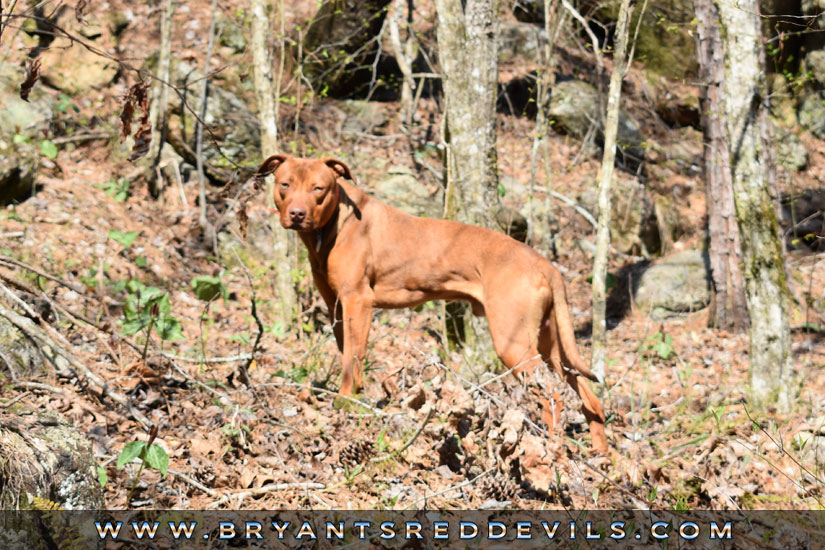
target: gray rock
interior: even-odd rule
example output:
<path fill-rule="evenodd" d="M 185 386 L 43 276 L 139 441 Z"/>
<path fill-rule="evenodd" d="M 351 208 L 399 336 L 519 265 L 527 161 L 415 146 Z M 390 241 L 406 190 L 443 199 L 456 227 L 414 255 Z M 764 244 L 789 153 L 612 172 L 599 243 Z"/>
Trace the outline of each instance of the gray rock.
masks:
<path fill-rule="evenodd" d="M 775 137 L 775 148 L 776 160 L 779 165 L 790 172 L 794 172 L 802 170 L 807 167 L 808 161 L 808 154 L 806 149 L 802 144 L 799 138 L 794 132 L 785 130 L 785 131 L 777 129 Z"/>
<path fill-rule="evenodd" d="M 373 191 L 377 198 L 411 215 L 430 217 L 441 217 L 443 210 L 443 201 L 441 187 L 432 192 L 420 181 L 413 169 L 405 166 L 395 165 L 387 169 L 387 176 L 375 185 Z"/>
<path fill-rule="evenodd" d="M 230 48 L 236 53 L 241 53 L 245 51 L 247 44 L 246 36 L 248 32 L 240 22 L 231 17 L 222 17 L 219 24 L 222 30 L 219 39 L 221 44 Z"/>
<path fill-rule="evenodd" d="M 695 250 L 689 250 L 664 257 L 650 265 L 641 275 L 638 284 L 634 284 L 633 296 L 637 308 L 652 319 L 661 320 L 676 314 L 697 311 L 707 306 L 710 301 L 710 281 L 709 258 L 706 252 Z"/>
<path fill-rule="evenodd" d="M 825 139 L 825 93 L 818 91 L 809 94 L 802 100 L 798 114 L 799 124 L 820 139 Z"/>
<path fill-rule="evenodd" d="M 234 93 L 218 86 L 209 85 L 205 121 L 220 146 L 220 150 L 216 147 L 212 136 L 204 132 L 203 144 L 204 158 L 208 164 L 207 171 L 210 178 L 228 182 L 236 168 L 233 162 L 240 166 L 240 179 L 251 176 L 260 161 L 260 126 L 257 116 Z M 178 94 L 170 93 L 168 113 L 168 140 L 180 156 L 191 164 L 195 165 L 196 135 L 196 118 L 189 110 L 184 108 Z M 188 63 L 173 59 L 170 65 L 171 78 L 176 85 L 185 88 L 184 94 L 190 107 L 200 114 L 200 94 L 202 74 Z M 152 69 L 152 64 L 156 62 L 156 57 L 147 63 L 147 68 Z"/>
<path fill-rule="evenodd" d="M 611 217 L 610 226 L 612 246 L 625 253 L 647 255 L 657 252 L 660 248 L 661 244 L 654 206 L 644 185 L 635 180 L 615 178 L 611 187 Z M 579 197 L 580 204 L 589 210 L 596 218 L 598 214 L 598 185 L 594 181 Z"/>
<path fill-rule="evenodd" d="M 368 134 L 381 134 L 381 130 L 389 121 L 386 111 L 383 105 L 377 102 L 360 100 L 345 100 L 339 104 L 346 116 L 342 128 L 342 133 L 346 136 L 356 136 L 361 133 Z"/>
<path fill-rule="evenodd" d="M 40 84 L 36 84 L 31 90 L 28 103 L 21 99 L 19 93 L 19 88 L 22 76 L 11 64 L 0 64 L 0 117 L 0 132 L 11 134 L 21 134 L 31 138 L 42 135 L 42 130 L 47 128 L 52 117 L 52 101 L 49 95 L 44 92 Z"/>
<path fill-rule="evenodd" d="M 531 61 L 538 59 L 540 49 L 544 47 L 548 36 L 542 27 L 525 23 L 518 23 L 502 22 L 499 27 L 498 46 L 499 61 L 504 62 L 516 59 Z"/>
<path fill-rule="evenodd" d="M 9 204 L 23 199 L 32 192 L 37 170 L 40 160 L 40 154 L 36 147 L 27 142 L 14 144 L 12 136 L 0 134 L 0 206 Z"/>
<path fill-rule="evenodd" d="M 602 111 L 598 89 L 583 80 L 568 80 L 556 84 L 552 91 L 549 106 L 549 115 L 556 128 L 581 139 L 585 137 L 595 124 L 596 138 L 601 144 L 604 124 L 601 115 Z M 623 153 L 639 160 L 643 159 L 645 154 L 644 149 L 645 139 L 639 127 L 632 118 L 624 109 L 620 109 L 617 137 L 617 159 L 621 160 Z"/>
<path fill-rule="evenodd" d="M 825 87 L 825 50 L 820 50 L 809 51 L 805 57 L 805 66 L 810 71 L 813 78 L 817 81 L 820 86 Z"/>
<path fill-rule="evenodd" d="M 2 468 L 5 482 L 0 488 L 0 507 L 7 509 L 34 508 L 30 499 L 36 497 L 50 500 L 60 505 L 62 509 L 71 510 L 102 509 L 105 505 L 102 491 L 98 481 L 97 464 L 89 441 L 73 426 L 55 412 L 48 410 L 13 410 L 11 414 L 0 411 L 0 438 L 3 442 L 4 455 Z"/>

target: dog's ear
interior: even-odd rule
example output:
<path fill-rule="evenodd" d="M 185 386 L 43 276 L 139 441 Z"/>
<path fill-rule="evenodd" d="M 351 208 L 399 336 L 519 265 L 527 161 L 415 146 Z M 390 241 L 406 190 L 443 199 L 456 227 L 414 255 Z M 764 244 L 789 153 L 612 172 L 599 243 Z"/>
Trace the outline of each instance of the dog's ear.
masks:
<path fill-rule="evenodd" d="M 343 162 L 337 159 L 330 157 L 322 159 L 324 163 L 335 171 L 338 177 L 342 177 L 351 181 L 355 181 L 352 175 L 349 167 Z"/>
<path fill-rule="evenodd" d="M 286 161 L 289 157 L 288 155 L 278 154 L 269 157 L 261 164 L 256 173 L 255 178 L 261 179 L 275 172 L 280 165 Z"/>

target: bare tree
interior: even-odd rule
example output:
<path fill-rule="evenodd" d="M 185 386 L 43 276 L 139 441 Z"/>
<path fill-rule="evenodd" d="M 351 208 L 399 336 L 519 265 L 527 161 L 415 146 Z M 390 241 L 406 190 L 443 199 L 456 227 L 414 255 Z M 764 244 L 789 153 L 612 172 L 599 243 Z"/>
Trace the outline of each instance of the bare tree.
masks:
<path fill-rule="evenodd" d="M 758 0 L 740 0 L 735 3 L 724 0 L 714 0 L 724 49 L 723 112 L 726 127 L 734 201 L 741 242 L 746 297 L 750 320 L 750 397 L 757 407 L 775 406 L 782 411 L 789 410 L 792 402 L 793 380 L 790 331 L 788 317 L 790 296 L 785 273 L 783 253 L 774 206 L 770 193 L 772 181 L 771 144 L 768 138 L 767 94 L 761 36 Z"/>
<path fill-rule="evenodd" d="M 267 39 L 271 32 L 266 0 L 251 0 L 251 35 L 250 48 L 253 56 L 254 76 L 254 85 L 257 99 L 261 133 L 262 159 L 279 151 L 276 112 L 276 98 L 274 90 L 273 65 L 271 53 Z M 296 306 L 297 301 L 291 273 L 291 263 L 288 256 L 288 236 L 286 232 L 276 231 L 273 235 L 272 260 L 275 267 L 276 288 L 278 293 L 280 319 L 285 325 L 291 321 L 292 313 Z"/>
<path fill-rule="evenodd" d="M 697 50 L 700 68 L 702 124 L 704 135 L 704 171 L 707 197 L 713 200 L 707 200 L 710 266 L 713 283 L 713 298 L 710 311 L 709 325 L 722 329 L 736 331 L 745 330 L 749 324 L 743 275 L 740 265 L 742 261 L 739 233 L 735 212 L 732 178 L 725 121 L 721 115 L 725 110 L 723 91 L 724 73 L 724 52 L 719 26 L 715 23 L 720 17 L 713 0 L 695 0 L 695 9 L 697 20 Z"/>
<path fill-rule="evenodd" d="M 496 215 L 499 209 L 496 138 L 496 112 L 498 69 L 497 35 L 498 25 L 494 0 L 436 0 L 438 52 L 445 94 L 444 140 L 445 144 L 445 218 L 491 228 L 496 228 Z M 486 333 L 483 321 L 470 315 L 468 307 L 455 303 L 449 305 L 445 313 L 445 330 L 452 341 L 464 340 L 467 348 L 482 358 L 491 355 L 491 349 L 482 349 L 486 339 L 481 336 Z"/>
<path fill-rule="evenodd" d="M 604 380 L 606 355 L 606 286 L 607 264 L 610 239 L 610 231 L 609 227 L 611 210 L 610 192 L 614 169 L 622 82 L 632 61 L 633 54 L 627 55 L 627 48 L 629 35 L 628 23 L 632 9 L 630 5 L 631 0 L 622 0 L 616 30 L 616 46 L 613 57 L 613 69 L 609 85 L 604 130 L 604 149 L 600 173 L 598 203 L 599 212 L 597 230 L 592 283 L 592 327 L 591 370 L 600 380 Z"/>

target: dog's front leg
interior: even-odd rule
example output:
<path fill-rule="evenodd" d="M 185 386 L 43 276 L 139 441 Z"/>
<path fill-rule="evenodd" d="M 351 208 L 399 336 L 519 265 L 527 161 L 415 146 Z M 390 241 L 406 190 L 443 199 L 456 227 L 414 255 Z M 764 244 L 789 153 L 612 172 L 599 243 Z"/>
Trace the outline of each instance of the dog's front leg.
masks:
<path fill-rule="evenodd" d="M 340 393 L 348 396 L 361 390 L 362 385 L 362 375 L 363 363 L 366 353 L 373 306 L 373 296 L 368 292 L 346 294 L 340 298 L 342 309 L 343 323 L 342 382 Z"/>

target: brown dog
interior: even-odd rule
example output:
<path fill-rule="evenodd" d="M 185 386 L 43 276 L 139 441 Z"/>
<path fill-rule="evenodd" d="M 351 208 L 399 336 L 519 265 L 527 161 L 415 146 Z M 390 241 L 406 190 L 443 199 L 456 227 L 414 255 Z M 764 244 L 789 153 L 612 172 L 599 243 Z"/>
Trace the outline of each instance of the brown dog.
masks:
<path fill-rule="evenodd" d="M 436 299 L 469 301 L 475 315 L 486 315 L 496 352 L 506 367 L 528 373 L 543 360 L 554 367 L 580 395 L 596 451 L 607 451 L 603 412 L 600 402 L 580 376 L 595 380 L 576 348 L 562 277 L 549 261 L 528 246 L 496 231 L 446 220 L 413 217 L 379 201 L 338 178 L 354 181 L 348 166 L 337 158 L 305 159 L 275 154 L 264 161 L 257 172 L 258 179 L 274 174 L 274 198 L 283 228 L 297 231 L 307 248 L 314 280 L 334 319 L 334 332 L 343 361 L 342 395 L 350 395 L 362 387 L 362 372 L 373 308 L 409 308 Z"/>

